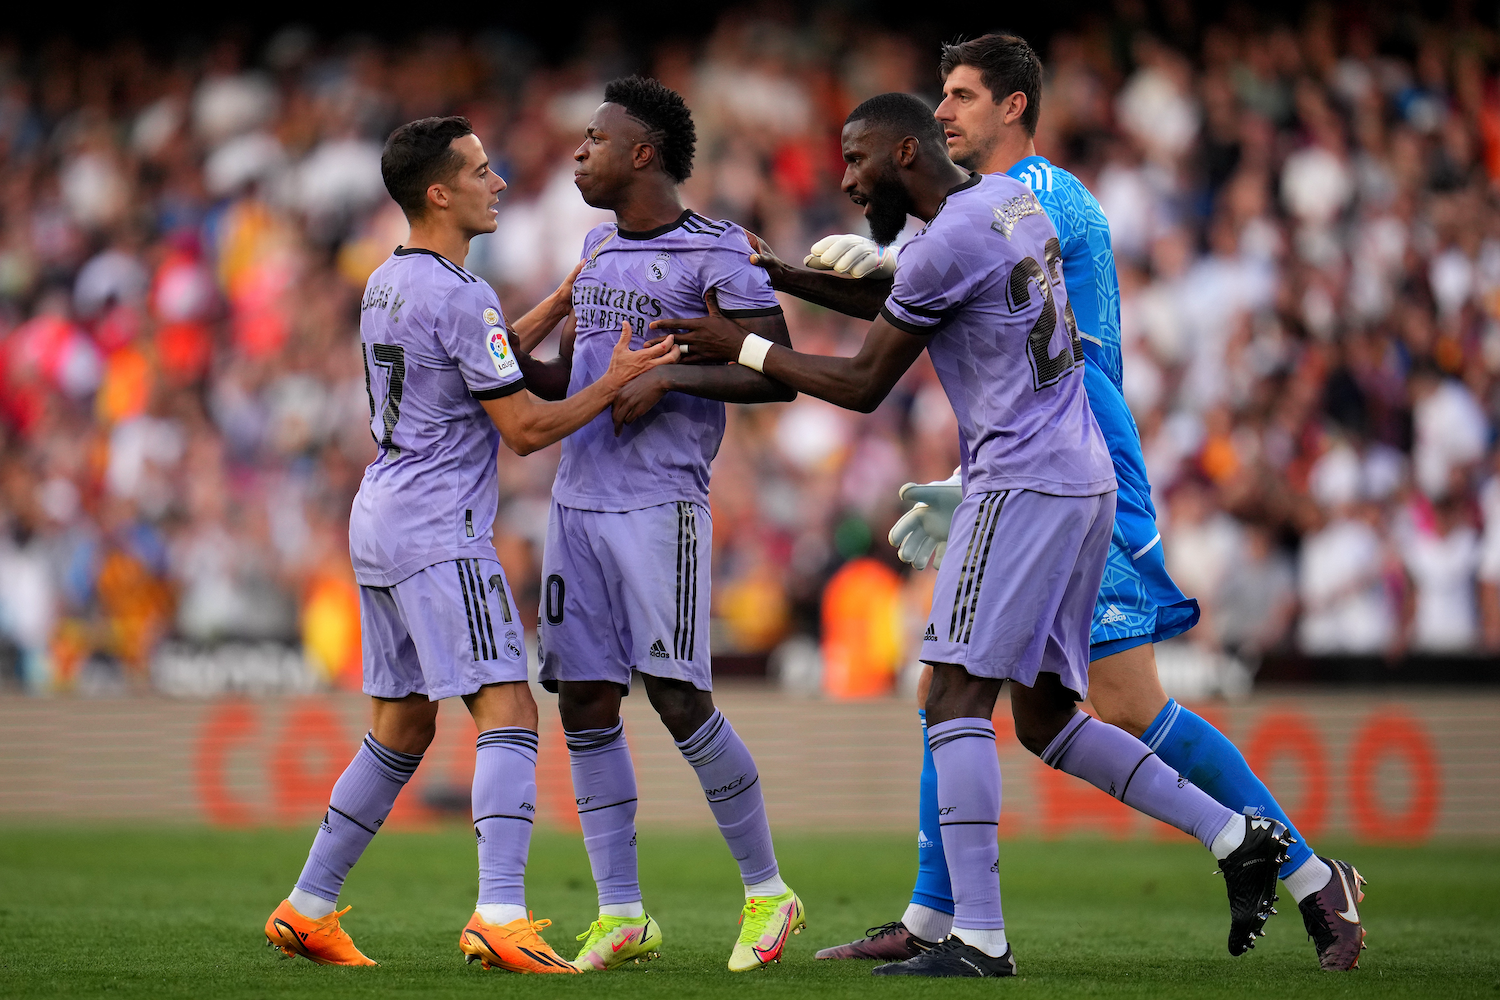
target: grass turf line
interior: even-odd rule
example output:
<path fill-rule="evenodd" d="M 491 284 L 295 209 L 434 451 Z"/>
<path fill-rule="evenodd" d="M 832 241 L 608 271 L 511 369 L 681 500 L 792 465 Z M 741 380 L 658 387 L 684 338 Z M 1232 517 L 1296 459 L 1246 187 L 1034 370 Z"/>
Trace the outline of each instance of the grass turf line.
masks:
<path fill-rule="evenodd" d="M 376 839 L 344 889 L 345 925 L 362 949 L 382 964 L 376 969 L 324 968 L 265 949 L 260 927 L 300 871 L 312 830 L 0 829 L 0 997 L 308 997 L 678 997 L 735 992 L 737 997 L 979 996 L 1001 989 L 1030 997 L 1322 997 L 1495 996 L 1500 984 L 1491 932 L 1500 922 L 1500 847 L 1470 845 L 1407 849 L 1351 847 L 1346 850 L 1372 884 L 1362 912 L 1372 933 L 1361 971 L 1347 975 L 1320 974 L 1294 905 L 1284 899 L 1267 938 L 1241 960 L 1227 955 L 1224 888 L 1205 852 L 1189 843 L 1005 842 L 1001 853 L 1007 922 L 1022 977 L 1006 983 L 872 979 L 869 962 L 815 962 L 814 949 L 854 938 L 867 926 L 899 917 L 910 889 L 915 854 L 908 836 L 785 835 L 777 839 L 783 874 L 808 905 L 809 931 L 793 939 L 781 966 L 738 976 L 725 970 L 742 896 L 732 861 L 716 834 L 641 834 L 642 883 L 649 909 L 665 929 L 664 957 L 652 963 L 584 977 L 520 977 L 464 965 L 455 943 L 472 908 L 475 882 L 472 832 L 460 826 L 431 833 L 385 833 Z M 537 832 L 527 884 L 534 915 L 555 920 L 545 937 L 567 958 L 595 912 L 593 888 L 580 838 Z"/>

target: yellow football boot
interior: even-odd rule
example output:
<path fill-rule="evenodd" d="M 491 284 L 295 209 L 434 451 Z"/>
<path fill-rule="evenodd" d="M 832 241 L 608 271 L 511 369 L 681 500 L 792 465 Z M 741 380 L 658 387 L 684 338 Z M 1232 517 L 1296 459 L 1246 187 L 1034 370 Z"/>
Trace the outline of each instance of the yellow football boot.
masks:
<path fill-rule="evenodd" d="M 615 917 L 601 914 L 587 930 L 576 937 L 584 943 L 573 963 L 582 972 L 607 970 L 632 961 L 638 963 L 658 957 L 663 937 L 660 926 L 648 914 L 635 918 Z"/>
<path fill-rule="evenodd" d="M 729 970 L 735 972 L 749 971 L 779 961 L 790 934 L 801 932 L 806 923 L 803 903 L 789 888 L 785 893 L 772 897 L 755 897 L 746 899 L 741 916 L 741 931 L 728 963 Z"/>

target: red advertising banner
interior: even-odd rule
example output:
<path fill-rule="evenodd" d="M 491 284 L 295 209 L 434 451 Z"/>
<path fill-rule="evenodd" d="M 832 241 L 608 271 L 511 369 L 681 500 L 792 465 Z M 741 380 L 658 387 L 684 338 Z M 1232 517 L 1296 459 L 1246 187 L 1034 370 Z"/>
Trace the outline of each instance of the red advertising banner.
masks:
<path fill-rule="evenodd" d="M 88 701 L 0 699 L 0 821 L 119 820 L 198 822 L 223 826 L 312 824 L 367 725 L 368 700 L 350 694 L 302 698 L 198 702 L 151 698 Z M 1495 836 L 1500 829 L 1500 694 L 1402 694 L 1399 698 L 1323 693 L 1196 706 L 1236 742 L 1309 838 L 1331 835 L 1419 844 L 1434 837 Z M 716 698 L 756 755 L 773 823 L 790 828 L 914 829 L 921 739 L 914 709 L 895 700 L 844 703 L 796 699 L 762 688 L 721 689 Z M 1016 743 L 1008 717 L 995 719 L 1005 786 L 1001 836 L 1180 836 L 1072 777 L 1047 768 Z M 701 791 L 643 697 L 626 700 L 627 733 L 639 775 L 641 824 L 712 825 Z M 467 817 L 475 731 L 459 702 L 443 705 L 436 740 L 391 818 L 398 827 Z M 542 712 L 538 819 L 558 827 L 577 827 L 567 757 L 551 699 L 539 691 Z"/>

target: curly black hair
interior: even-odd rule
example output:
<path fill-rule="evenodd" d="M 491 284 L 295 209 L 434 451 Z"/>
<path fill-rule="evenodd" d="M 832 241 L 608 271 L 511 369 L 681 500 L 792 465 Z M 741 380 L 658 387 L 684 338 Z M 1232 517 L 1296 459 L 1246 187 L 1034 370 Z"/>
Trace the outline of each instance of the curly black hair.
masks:
<path fill-rule="evenodd" d="M 633 118 L 642 124 L 647 132 L 647 142 L 654 146 L 665 172 L 678 183 L 684 182 L 691 174 L 696 142 L 696 132 L 690 112 L 679 94 L 656 80 L 636 76 L 609 81 L 604 90 L 604 102 L 618 104 Z"/>

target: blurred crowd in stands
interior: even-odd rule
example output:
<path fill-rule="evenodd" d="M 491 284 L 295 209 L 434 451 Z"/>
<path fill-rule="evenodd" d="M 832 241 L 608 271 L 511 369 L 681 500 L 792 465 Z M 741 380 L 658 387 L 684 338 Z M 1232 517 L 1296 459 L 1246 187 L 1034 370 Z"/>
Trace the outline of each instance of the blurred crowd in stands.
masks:
<path fill-rule="evenodd" d="M 584 206 L 572 184 L 570 156 L 608 78 L 641 70 L 683 92 L 698 122 L 698 157 L 684 199 L 706 215 L 736 219 L 793 259 L 818 237 L 864 226 L 838 188 L 841 121 L 859 99 L 896 89 L 937 97 L 936 50 L 829 6 L 792 19 L 729 12 L 706 37 L 628 52 L 607 20 L 582 32 L 574 55 L 555 65 L 506 32 L 424 35 L 399 45 L 288 28 L 253 43 L 233 34 L 203 44 L 0 47 L 0 675 L 33 691 L 145 687 L 160 644 L 271 640 L 299 644 L 324 677 L 358 684 L 358 613 L 345 539 L 349 505 L 373 451 L 357 337 L 357 304 L 367 275 L 407 233 L 379 178 L 379 146 L 395 124 L 431 114 L 466 113 L 507 181 L 497 234 L 476 240 L 468 266 L 493 282 L 513 318 L 554 288 L 603 214 Z M 1141 430 L 1172 573 L 1206 612 L 1190 641 L 1253 661 L 1269 651 L 1400 655 L 1500 649 L 1500 481 L 1493 434 L 1500 396 L 1500 38 L 1489 24 L 1425 22 L 1391 8 L 1313 6 L 1293 21 L 1267 20 L 1241 4 L 1209 17 L 1195 4 L 1125 0 L 1038 43 L 1047 70 L 1038 151 L 1078 174 L 1101 200 L 1111 223 L 1122 290 L 1126 393 Z M 789 404 L 734 408 L 715 472 L 715 651 L 756 653 L 823 629 L 828 580 L 854 559 L 838 599 L 868 609 L 871 592 L 920 618 L 933 575 L 903 572 L 885 541 L 901 482 L 946 478 L 958 454 L 953 416 L 924 358 L 873 416 L 850 414 L 805 397 Z M 530 621 L 557 448 L 522 460 L 502 450 L 497 549 Z M 865 325 L 788 301 L 789 323 L 801 350 L 852 353 Z M 899 636 L 875 643 L 894 661 L 904 657 Z"/>

